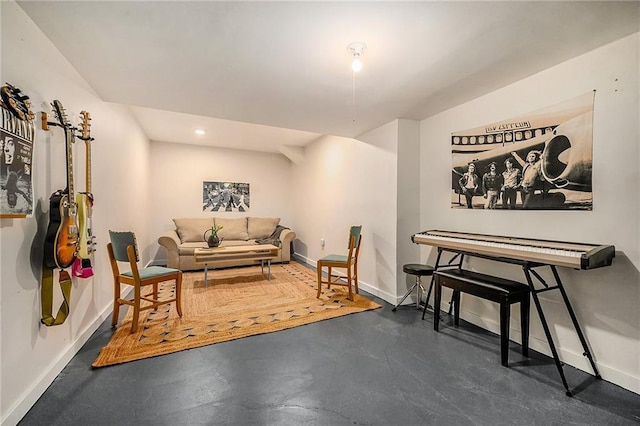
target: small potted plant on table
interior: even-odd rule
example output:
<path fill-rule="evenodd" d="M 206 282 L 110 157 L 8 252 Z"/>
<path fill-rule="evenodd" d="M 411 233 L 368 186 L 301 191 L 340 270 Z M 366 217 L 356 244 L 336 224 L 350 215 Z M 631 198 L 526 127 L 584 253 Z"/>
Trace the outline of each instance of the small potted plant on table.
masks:
<path fill-rule="evenodd" d="M 222 226 L 217 225 L 213 226 L 204 233 L 204 237 L 207 243 L 210 248 L 218 247 L 222 241 L 224 239 L 219 237 L 218 236 L 218 231 L 223 230 L 223 226 Z M 207 236 L 208 233 L 210 233 L 208 237 Z"/>

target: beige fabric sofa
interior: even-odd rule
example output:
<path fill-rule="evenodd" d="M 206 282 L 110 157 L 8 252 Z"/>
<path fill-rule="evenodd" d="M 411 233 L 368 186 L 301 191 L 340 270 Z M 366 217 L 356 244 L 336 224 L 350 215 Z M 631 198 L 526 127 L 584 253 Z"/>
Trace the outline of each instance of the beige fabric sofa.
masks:
<path fill-rule="evenodd" d="M 158 242 L 161 246 L 165 247 L 167 252 L 167 266 L 185 271 L 192 270 L 203 270 L 205 265 L 194 263 L 194 249 L 208 247 L 203 234 L 214 225 L 224 227 L 217 233 L 222 240 L 221 246 L 233 246 L 258 244 L 257 240 L 267 239 L 273 235 L 280 222 L 280 218 L 242 217 L 244 218 L 179 218 L 173 219 L 176 229 L 165 233 L 159 237 Z M 296 236 L 292 230 L 277 228 L 280 232 L 279 239 L 273 242 L 280 245 L 280 257 L 271 261 L 274 263 L 288 263 L 291 258 L 291 243 Z M 260 264 L 260 261 L 245 260 L 216 263 L 216 267 L 221 267 Z"/>

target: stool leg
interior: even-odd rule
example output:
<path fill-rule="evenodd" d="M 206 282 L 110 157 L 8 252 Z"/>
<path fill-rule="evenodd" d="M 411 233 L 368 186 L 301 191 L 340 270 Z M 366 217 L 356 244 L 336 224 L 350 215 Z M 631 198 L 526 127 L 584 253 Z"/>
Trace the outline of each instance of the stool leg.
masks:
<path fill-rule="evenodd" d="M 456 327 L 459 326 L 460 308 L 460 293 L 462 293 L 458 290 L 454 290 L 452 296 L 452 300 L 451 302 L 453 306 L 454 316 L 454 324 Z"/>
<path fill-rule="evenodd" d="M 397 309 L 407 297 L 411 294 L 418 284 L 417 282 L 410 288 L 409 288 L 400 301 L 392 310 L 392 311 L 396 311 Z"/>
<path fill-rule="evenodd" d="M 508 367 L 509 334 L 510 322 L 510 305 L 507 301 L 500 302 L 500 329 L 501 351 L 501 362 L 503 366 Z"/>
<path fill-rule="evenodd" d="M 435 279 L 434 300 L 434 330 L 437 332 L 439 329 L 440 314 L 441 294 L 441 284 L 438 278 Z"/>
<path fill-rule="evenodd" d="M 421 283 L 421 278 L 420 276 L 416 276 L 416 282 L 414 286 L 415 288 L 416 286 L 416 308 L 420 310 L 421 290 L 423 290 Z"/>
<path fill-rule="evenodd" d="M 530 301 L 528 293 L 527 296 L 522 300 L 520 305 L 521 311 L 521 323 L 522 345 L 522 355 L 528 357 L 529 343 L 529 333 Z"/>

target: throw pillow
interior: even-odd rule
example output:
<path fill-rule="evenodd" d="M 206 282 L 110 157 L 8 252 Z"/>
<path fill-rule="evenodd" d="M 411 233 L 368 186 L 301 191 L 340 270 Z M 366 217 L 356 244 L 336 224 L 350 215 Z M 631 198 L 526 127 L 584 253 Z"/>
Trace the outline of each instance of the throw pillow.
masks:
<path fill-rule="evenodd" d="M 205 242 L 204 233 L 214 225 L 214 222 L 212 218 L 174 218 L 173 220 L 179 237 L 182 243 L 189 242 Z"/>
<path fill-rule="evenodd" d="M 276 227 L 280 222 L 280 218 L 270 218 L 248 217 L 248 235 L 249 239 L 263 239 L 268 237 L 275 231 Z"/>
<path fill-rule="evenodd" d="M 218 232 L 218 237 L 228 240 L 248 240 L 247 223 L 247 218 L 246 217 L 242 218 L 233 219 L 219 218 L 215 218 L 215 225 L 224 227 Z"/>

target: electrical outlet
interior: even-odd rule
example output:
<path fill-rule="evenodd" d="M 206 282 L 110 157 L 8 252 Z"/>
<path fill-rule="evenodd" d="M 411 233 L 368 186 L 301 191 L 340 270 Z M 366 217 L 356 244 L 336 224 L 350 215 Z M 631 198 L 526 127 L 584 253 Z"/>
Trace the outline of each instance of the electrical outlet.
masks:
<path fill-rule="evenodd" d="M 320 240 L 321 249 L 322 247 L 324 250 L 325 246 L 325 240 L 326 239 L 322 238 Z"/>

